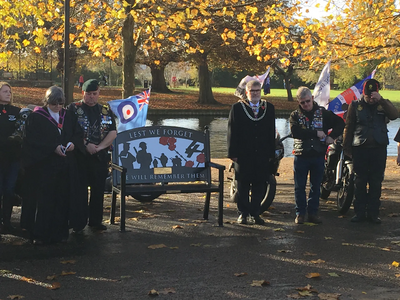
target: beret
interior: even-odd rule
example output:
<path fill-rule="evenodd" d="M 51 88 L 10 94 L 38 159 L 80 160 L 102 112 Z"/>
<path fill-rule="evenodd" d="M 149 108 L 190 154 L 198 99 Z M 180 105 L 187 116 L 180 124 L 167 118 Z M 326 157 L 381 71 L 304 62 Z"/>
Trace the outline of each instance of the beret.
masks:
<path fill-rule="evenodd" d="M 89 92 L 98 90 L 99 86 L 99 82 L 95 79 L 90 79 L 86 81 L 85 81 L 82 86 L 82 91 Z"/>

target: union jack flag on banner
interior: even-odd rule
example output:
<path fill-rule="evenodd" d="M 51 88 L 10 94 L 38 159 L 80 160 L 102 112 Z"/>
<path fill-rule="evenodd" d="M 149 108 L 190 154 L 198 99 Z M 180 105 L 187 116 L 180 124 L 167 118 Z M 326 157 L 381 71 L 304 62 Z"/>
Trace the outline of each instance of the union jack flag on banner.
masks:
<path fill-rule="evenodd" d="M 117 117 L 117 129 L 118 133 L 135 128 L 142 127 L 146 125 L 147 114 L 150 95 L 150 88 L 137 95 L 131 96 L 126 99 L 109 101 L 108 103 L 112 111 Z"/>
<path fill-rule="evenodd" d="M 363 85 L 366 80 L 373 78 L 376 72 L 376 68 L 371 74 L 354 85 L 343 92 L 327 104 L 326 108 L 332 111 L 344 119 L 346 119 L 347 110 L 351 102 L 355 100 L 360 99 L 362 95 Z"/>

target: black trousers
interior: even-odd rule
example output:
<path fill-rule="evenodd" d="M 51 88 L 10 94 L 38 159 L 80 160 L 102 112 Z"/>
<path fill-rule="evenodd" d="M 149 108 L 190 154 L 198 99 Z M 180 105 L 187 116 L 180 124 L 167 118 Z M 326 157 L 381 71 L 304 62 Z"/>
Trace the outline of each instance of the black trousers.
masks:
<path fill-rule="evenodd" d="M 245 217 L 249 215 L 256 216 L 260 216 L 260 205 L 265 195 L 266 191 L 266 186 L 267 188 L 266 182 L 261 181 L 257 182 L 253 182 L 242 180 L 238 180 L 237 190 L 238 196 L 238 200 L 237 204 L 238 210 L 241 215 Z M 249 193 L 251 189 L 251 200 L 250 202 Z"/>
<path fill-rule="evenodd" d="M 79 193 L 86 199 L 86 203 L 89 201 L 88 217 L 90 226 L 96 226 L 101 224 L 103 219 L 103 206 L 104 198 L 105 182 L 108 172 L 109 159 L 108 154 L 104 149 L 94 155 L 88 155 L 79 154 L 77 158 L 80 181 Z M 90 199 L 88 189 L 90 186 Z"/>
<path fill-rule="evenodd" d="M 367 215 L 377 217 L 379 212 L 382 182 L 383 181 L 386 164 L 387 154 L 387 149 L 385 145 L 384 147 L 369 148 L 357 147 L 352 147 L 353 165 L 355 176 L 355 190 L 354 211 L 356 215 L 364 216 L 367 212 Z"/>

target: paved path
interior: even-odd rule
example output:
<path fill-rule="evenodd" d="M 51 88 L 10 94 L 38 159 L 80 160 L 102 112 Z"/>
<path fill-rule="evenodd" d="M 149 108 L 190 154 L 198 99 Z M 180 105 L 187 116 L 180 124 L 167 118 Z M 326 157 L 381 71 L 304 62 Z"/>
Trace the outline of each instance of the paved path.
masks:
<path fill-rule="evenodd" d="M 70 236 L 68 243 L 49 246 L 34 246 L 29 244 L 21 232 L 11 235 L 5 235 L 0 243 L 0 300 L 18 295 L 31 299 L 149 299 L 149 291 L 154 290 L 158 292 L 158 299 L 288 299 L 300 297 L 298 288 L 312 286 L 312 290 L 302 292 L 311 295 L 303 299 L 400 299 L 400 269 L 391 264 L 400 261 L 400 232 L 399 221 L 400 211 L 398 171 L 393 158 L 389 158 L 383 192 L 382 225 L 375 225 L 367 223 L 355 224 L 349 222 L 352 213 L 342 217 L 337 214 L 335 204 L 336 193 L 327 201 L 321 201 L 321 214 L 323 224 L 314 226 L 294 224 L 292 158 L 285 158 L 282 162 L 278 179 L 278 191 L 272 209 L 263 215 L 267 222 L 265 226 L 236 224 L 236 209 L 226 193 L 224 209 L 225 227 L 217 227 L 217 199 L 213 197 L 209 222 L 201 220 L 204 195 L 198 194 L 164 195 L 150 203 L 142 204 L 132 199 L 128 201 L 127 214 L 127 233 L 120 233 L 117 226 L 109 225 L 107 231 L 98 234 L 86 228 L 83 236 Z M 108 196 L 104 218 L 108 220 L 109 200 Z M 16 226 L 20 211 L 16 207 L 14 217 Z M 310 273 L 319 273 L 317 278 L 306 278 Z M 265 286 L 251 286 L 258 285 L 265 281 L 270 283 Z M 226 164 L 228 160 L 218 160 Z"/>

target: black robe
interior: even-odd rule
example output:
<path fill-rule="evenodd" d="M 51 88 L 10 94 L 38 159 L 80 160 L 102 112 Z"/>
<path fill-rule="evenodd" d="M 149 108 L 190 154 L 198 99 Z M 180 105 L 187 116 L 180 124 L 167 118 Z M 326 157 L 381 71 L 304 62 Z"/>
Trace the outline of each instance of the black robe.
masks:
<path fill-rule="evenodd" d="M 56 125 L 47 118 L 37 112 L 31 113 L 26 122 L 26 134 L 22 147 L 22 162 L 25 172 L 22 210 L 21 219 L 21 226 L 29 231 L 32 239 L 39 239 L 45 242 L 57 242 L 68 237 L 68 230 L 69 210 L 74 201 L 79 201 L 82 197 L 76 194 L 76 189 L 77 167 L 74 152 L 83 147 L 83 132 L 77 121 L 77 118 L 73 112 L 66 111 L 61 133 Z M 66 157 L 60 156 L 54 152 L 58 145 L 65 145 L 69 142 L 74 143 L 74 151 L 66 152 Z"/>
<path fill-rule="evenodd" d="M 237 180 L 245 180 L 251 182 L 267 181 L 270 174 L 269 167 L 269 161 L 274 157 L 275 151 L 275 110 L 272 104 L 262 100 L 261 105 L 259 109 L 258 118 L 254 118 L 254 114 L 247 101 L 240 101 L 234 104 L 230 112 L 228 123 L 228 158 L 237 158 L 237 162 L 235 165 L 235 175 Z"/>

